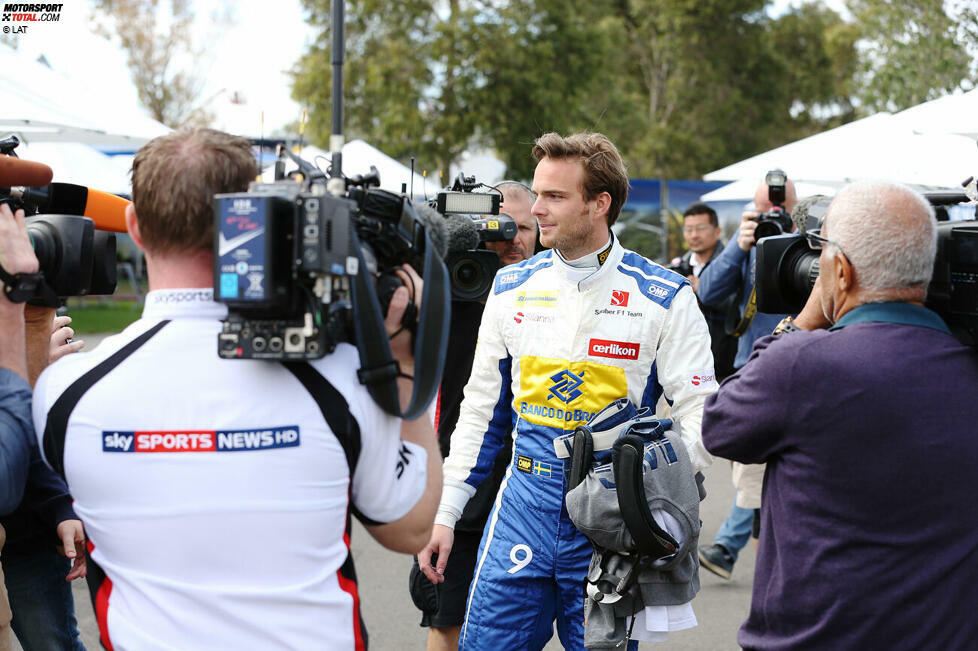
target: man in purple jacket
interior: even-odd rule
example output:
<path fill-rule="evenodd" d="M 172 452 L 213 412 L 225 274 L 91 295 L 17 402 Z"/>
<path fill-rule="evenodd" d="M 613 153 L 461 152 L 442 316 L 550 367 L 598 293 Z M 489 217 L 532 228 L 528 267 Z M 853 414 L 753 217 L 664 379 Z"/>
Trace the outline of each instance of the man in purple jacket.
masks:
<path fill-rule="evenodd" d="M 831 205 L 820 233 L 806 234 L 810 245 L 820 250 L 821 272 L 807 305 L 793 322 L 787 317 L 771 335 L 758 340 L 749 362 L 706 401 L 702 440 L 712 454 L 746 463 L 766 462 L 760 539 L 750 613 L 737 639 L 747 649 L 828 648 L 971 649 L 978 638 L 978 481 L 978 353 L 952 338 L 941 318 L 923 306 L 936 252 L 935 220 L 929 203 L 911 189 L 887 183 L 862 183 L 842 189 Z"/>

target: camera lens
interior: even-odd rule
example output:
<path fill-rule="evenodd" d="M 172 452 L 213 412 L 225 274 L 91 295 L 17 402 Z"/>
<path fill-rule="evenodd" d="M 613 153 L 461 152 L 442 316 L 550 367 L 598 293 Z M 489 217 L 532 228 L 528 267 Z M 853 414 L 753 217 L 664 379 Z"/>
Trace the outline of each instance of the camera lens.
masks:
<path fill-rule="evenodd" d="M 481 267 L 473 260 L 462 260 L 453 268 L 452 281 L 455 286 L 462 290 L 470 290 L 479 286 L 482 282 L 481 275 Z"/>
<path fill-rule="evenodd" d="M 775 221 L 762 220 L 758 224 L 755 230 L 755 242 L 763 238 L 776 235 L 781 235 L 783 231 L 780 224 Z"/>

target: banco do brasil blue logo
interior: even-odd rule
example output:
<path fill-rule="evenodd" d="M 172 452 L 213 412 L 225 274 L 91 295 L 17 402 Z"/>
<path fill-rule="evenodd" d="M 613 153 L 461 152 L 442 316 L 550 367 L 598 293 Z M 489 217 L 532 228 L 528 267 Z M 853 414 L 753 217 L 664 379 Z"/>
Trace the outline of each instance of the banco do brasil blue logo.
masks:
<path fill-rule="evenodd" d="M 549 388 L 550 395 L 546 396 L 548 401 L 555 396 L 566 404 L 583 394 L 578 388 L 583 384 L 583 378 L 584 372 L 579 376 L 567 370 L 563 370 L 549 377 L 555 384 Z"/>

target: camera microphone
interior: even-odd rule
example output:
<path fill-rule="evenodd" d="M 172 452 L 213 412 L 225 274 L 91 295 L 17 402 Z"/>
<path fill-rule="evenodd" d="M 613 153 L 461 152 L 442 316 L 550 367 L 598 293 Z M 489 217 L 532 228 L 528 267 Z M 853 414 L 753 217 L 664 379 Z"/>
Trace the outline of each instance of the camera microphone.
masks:
<path fill-rule="evenodd" d="M 43 186 L 49 184 L 53 177 L 52 168 L 42 163 L 22 159 L 12 156 L 0 156 L 0 186 L 8 188 L 14 186 Z"/>
<path fill-rule="evenodd" d="M 817 194 L 799 200 L 791 214 L 791 219 L 797 232 L 803 233 L 820 227 L 828 206 L 832 198 L 826 195 Z"/>
<path fill-rule="evenodd" d="M 77 184 L 55 182 L 48 184 L 36 184 L 44 187 L 26 187 L 21 191 L 12 189 L 11 194 L 36 208 L 39 213 L 48 214 L 61 214 L 83 216 L 94 220 L 96 229 L 123 233 L 127 232 L 125 221 L 125 211 L 130 201 L 116 195 L 92 189 Z"/>
<path fill-rule="evenodd" d="M 415 206 L 417 213 L 424 225 L 432 244 L 440 256 L 444 259 L 450 250 L 450 244 L 449 233 L 446 226 L 446 217 L 426 204 L 420 203 Z"/>
<path fill-rule="evenodd" d="M 453 214 L 446 218 L 446 228 L 448 235 L 448 248 L 449 252 L 461 252 L 476 249 L 480 243 L 480 237 L 479 230 L 473 220 L 463 215 L 457 214 Z"/>

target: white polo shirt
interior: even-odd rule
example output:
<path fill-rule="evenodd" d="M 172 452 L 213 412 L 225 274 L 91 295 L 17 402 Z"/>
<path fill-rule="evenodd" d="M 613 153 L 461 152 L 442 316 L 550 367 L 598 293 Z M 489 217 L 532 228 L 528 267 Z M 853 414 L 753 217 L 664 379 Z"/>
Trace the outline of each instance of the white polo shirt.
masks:
<path fill-rule="evenodd" d="M 84 394 L 71 413 L 64 445 L 65 476 L 90 540 L 91 559 L 106 576 L 94 601 L 102 639 L 114 648 L 348 649 L 360 646 L 359 600 L 352 574 L 347 519 L 350 494 L 355 507 L 372 521 L 389 522 L 404 516 L 422 495 L 426 481 L 424 448 L 399 440 L 400 421 L 380 411 L 357 379 L 358 355 L 347 343 L 311 365 L 341 393 L 358 425 L 362 448 L 351 485 L 346 454 L 308 391 L 281 363 L 221 359 L 217 356 L 217 336 L 227 308 L 211 301 L 211 290 L 159 290 L 148 295 L 143 317 L 90 353 L 70 355 L 44 371 L 35 388 L 34 419 L 42 450 L 47 413 L 56 400 L 76 379 L 164 319 L 172 320 Z"/>

